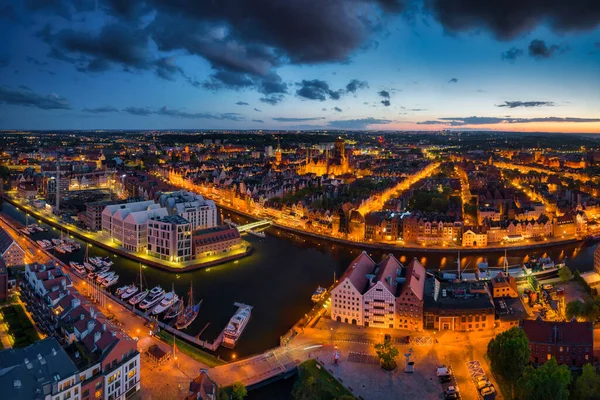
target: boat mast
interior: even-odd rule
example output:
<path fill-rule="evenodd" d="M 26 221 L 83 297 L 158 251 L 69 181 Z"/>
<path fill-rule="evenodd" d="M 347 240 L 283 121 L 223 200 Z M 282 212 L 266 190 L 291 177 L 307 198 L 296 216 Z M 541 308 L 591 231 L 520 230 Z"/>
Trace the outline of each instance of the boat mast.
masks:
<path fill-rule="evenodd" d="M 139 275 L 140 281 L 140 293 L 141 293 L 143 289 L 142 284 L 142 267 L 141 262 L 139 263 L 140 277 Z"/>
<path fill-rule="evenodd" d="M 507 256 L 507 249 L 505 249 L 504 262 L 505 275 L 506 274 L 508 277 L 508 268 L 509 268 Z"/>

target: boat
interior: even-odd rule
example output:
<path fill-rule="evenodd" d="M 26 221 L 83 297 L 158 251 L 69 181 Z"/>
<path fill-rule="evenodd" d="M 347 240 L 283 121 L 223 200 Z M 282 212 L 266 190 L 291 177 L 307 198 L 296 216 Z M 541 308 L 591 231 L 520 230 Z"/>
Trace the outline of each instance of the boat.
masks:
<path fill-rule="evenodd" d="M 319 286 L 313 294 L 311 298 L 313 302 L 317 303 L 318 302 L 322 300 L 326 293 L 326 289 L 322 287 Z"/>
<path fill-rule="evenodd" d="M 154 296 L 159 294 L 163 294 L 165 292 L 163 288 L 159 285 L 158 285 L 151 289 L 149 294 L 150 296 Z"/>
<path fill-rule="evenodd" d="M 262 238 L 266 238 L 266 236 L 265 232 L 260 232 L 253 230 L 248 230 L 248 234 L 249 233 L 257 237 Z"/>
<path fill-rule="evenodd" d="M 128 289 L 130 288 L 130 285 L 126 285 L 121 287 L 120 287 L 116 289 L 115 294 L 115 295 L 120 296 Z"/>
<path fill-rule="evenodd" d="M 172 291 L 165 295 L 157 306 L 152 310 L 152 314 L 157 315 L 165 311 L 170 308 L 173 304 L 179 300 L 179 297 L 174 293 L 176 292 Z"/>
<path fill-rule="evenodd" d="M 158 304 L 165 296 L 164 290 L 160 293 L 153 295 L 148 295 L 148 297 L 141 302 L 139 306 L 141 310 L 148 310 L 152 308 Z"/>
<path fill-rule="evenodd" d="M 85 268 L 80 264 L 76 262 L 72 261 L 70 261 L 69 264 L 72 270 L 79 276 L 84 276 L 86 273 L 87 272 Z"/>
<path fill-rule="evenodd" d="M 121 299 L 125 300 L 129 298 L 139 291 L 137 290 L 139 290 L 138 286 L 134 285 L 130 285 L 121 295 Z"/>
<path fill-rule="evenodd" d="M 233 348 L 236 344 L 240 337 L 250 318 L 251 314 L 251 308 L 247 306 L 239 308 L 230 320 L 223 332 L 223 339 L 222 344 L 224 347 Z"/>
<path fill-rule="evenodd" d="M 190 289 L 188 297 L 188 303 L 186 307 L 184 304 L 183 299 L 180 303 L 180 309 L 178 313 L 178 317 L 175 324 L 176 329 L 180 330 L 188 327 L 196 318 L 198 314 L 202 300 L 198 303 L 194 304 L 193 292 L 192 283 L 190 283 Z"/>
<path fill-rule="evenodd" d="M 119 278 L 119 275 L 114 275 L 110 277 L 109 277 L 104 280 L 103 279 L 102 286 L 105 287 L 109 287 L 117 283 Z"/>
<path fill-rule="evenodd" d="M 96 267 L 89 263 L 85 261 L 84 260 L 83 265 L 88 271 L 92 272 L 96 270 Z"/>
<path fill-rule="evenodd" d="M 116 273 L 113 271 L 106 271 L 104 272 L 98 273 L 95 279 L 96 281 L 96 282 L 100 283 L 107 278 L 113 277 L 112 276 Z"/>
<path fill-rule="evenodd" d="M 131 305 L 135 305 L 137 304 L 146 298 L 149 292 L 149 290 L 147 289 L 137 294 L 132 298 L 128 301 Z"/>
<path fill-rule="evenodd" d="M 164 316 L 165 319 L 171 319 L 177 316 L 183 311 L 182 307 L 179 305 L 183 305 L 183 301 L 179 300 L 181 301 L 174 302 L 172 306 L 167 310 Z"/>

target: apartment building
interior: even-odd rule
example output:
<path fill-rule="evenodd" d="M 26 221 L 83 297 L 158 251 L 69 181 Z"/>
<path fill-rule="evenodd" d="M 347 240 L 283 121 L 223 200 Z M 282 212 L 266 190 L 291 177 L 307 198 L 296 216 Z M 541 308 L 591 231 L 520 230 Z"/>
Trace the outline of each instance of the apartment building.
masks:
<path fill-rule="evenodd" d="M 215 204 L 212 200 L 206 200 L 199 194 L 186 191 L 177 191 L 175 192 L 165 193 L 160 196 L 158 200 L 159 204 L 168 210 L 169 215 L 178 215 L 186 219 L 191 225 L 192 229 L 202 229 L 211 228 L 217 225 L 217 208 Z"/>
<path fill-rule="evenodd" d="M 192 257 L 191 230 L 191 225 L 189 221 L 178 215 L 169 215 L 154 219 L 147 220 L 147 254 L 165 260 L 179 262 L 190 261 Z"/>
<path fill-rule="evenodd" d="M 421 330 L 423 326 L 422 319 L 423 299 L 426 272 L 424 268 L 415 258 L 406 269 L 393 255 L 387 255 L 378 265 L 364 251 L 353 261 L 332 291 L 332 319 L 341 322 L 350 323 L 367 327 L 408 329 Z"/>
<path fill-rule="evenodd" d="M 140 389 L 140 357 L 136 342 L 115 326 L 105 316 L 84 300 L 74 288 L 66 284 L 67 275 L 53 263 L 45 264 L 33 264 L 26 267 L 24 282 L 21 286 L 22 297 L 37 326 L 43 333 L 56 338 L 64 345 L 64 349 L 76 368 L 72 378 L 66 379 L 62 391 L 69 387 L 76 388 L 70 396 L 48 397 L 53 400 L 65 399 L 90 400 L 102 399 L 109 400 L 119 400 L 127 398 Z"/>
<path fill-rule="evenodd" d="M 65 399 L 76 400 L 81 400 L 81 383 L 77 377 L 77 368 L 67 353 L 55 338 L 51 337 L 36 342 L 24 348 L 14 348 L 0 351 L 0 365 L 2 369 L 0 376 L 0 386 L 2 390 L 2 398 L 18 400 L 40 399 L 49 400 Z"/>

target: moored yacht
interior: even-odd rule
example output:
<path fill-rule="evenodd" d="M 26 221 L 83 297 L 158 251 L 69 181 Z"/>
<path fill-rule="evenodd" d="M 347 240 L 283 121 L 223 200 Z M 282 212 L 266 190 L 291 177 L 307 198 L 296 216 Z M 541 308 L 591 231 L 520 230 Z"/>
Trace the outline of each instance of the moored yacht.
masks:
<path fill-rule="evenodd" d="M 250 318 L 251 313 L 251 309 L 248 307 L 240 307 L 230 320 L 228 324 L 224 330 L 223 340 L 222 345 L 226 347 L 233 348 L 236 344 L 240 337 Z"/>
<path fill-rule="evenodd" d="M 136 305 L 147 297 L 149 293 L 149 290 L 147 289 L 137 294 L 129 300 L 129 303 L 132 305 Z"/>
<path fill-rule="evenodd" d="M 158 294 L 152 295 L 153 294 L 148 295 L 148 297 L 141 302 L 139 307 L 143 310 L 147 310 L 150 309 L 158 304 L 165 296 L 164 290 L 161 291 L 163 292 L 158 292 Z"/>
<path fill-rule="evenodd" d="M 116 274 L 109 277 L 102 281 L 102 286 L 107 287 L 109 287 L 117 283 L 119 278 L 119 275 L 116 275 Z"/>
<path fill-rule="evenodd" d="M 175 292 L 171 291 L 164 296 L 159 304 L 152 310 L 152 314 L 157 315 L 165 311 L 170 308 L 173 304 L 179 300 L 179 298 Z"/>
<path fill-rule="evenodd" d="M 139 290 L 138 286 L 134 285 L 130 285 L 121 295 L 121 299 L 125 300 L 129 298 L 139 291 L 137 290 Z"/>

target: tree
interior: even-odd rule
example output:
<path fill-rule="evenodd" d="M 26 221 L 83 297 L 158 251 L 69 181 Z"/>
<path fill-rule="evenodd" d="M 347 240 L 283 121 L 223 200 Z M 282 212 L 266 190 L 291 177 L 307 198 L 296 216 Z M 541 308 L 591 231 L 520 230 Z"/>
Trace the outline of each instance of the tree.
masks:
<path fill-rule="evenodd" d="M 530 358 L 529 340 L 523 331 L 518 327 L 514 327 L 498 335 L 489 342 L 487 352 L 490 359 L 493 371 L 501 376 L 513 385 L 522 374 Z"/>
<path fill-rule="evenodd" d="M 320 399 L 320 386 L 316 378 L 306 371 L 306 367 L 301 365 L 299 369 L 299 378 L 296 382 L 292 391 L 292 395 L 295 400 L 316 400 Z"/>
<path fill-rule="evenodd" d="M 573 277 L 573 275 L 571 271 L 568 267 L 564 267 L 559 270 L 559 276 L 562 282 L 566 282 L 570 281 Z"/>
<path fill-rule="evenodd" d="M 598 375 L 594 366 L 588 363 L 584 365 L 582 373 L 575 382 L 573 397 L 580 400 L 592 400 L 600 398 L 600 375 Z"/>
<path fill-rule="evenodd" d="M 587 297 L 584 303 L 584 317 L 590 322 L 595 322 L 600 316 L 600 298 Z"/>
<path fill-rule="evenodd" d="M 233 384 L 232 389 L 232 396 L 234 400 L 243 400 L 247 395 L 247 391 L 246 387 L 242 383 L 238 381 Z"/>
<path fill-rule="evenodd" d="M 568 320 L 579 317 L 583 316 L 585 311 L 585 307 L 584 303 L 579 300 L 575 300 L 568 303 L 567 302 L 565 313 Z"/>
<path fill-rule="evenodd" d="M 522 375 L 518 380 L 516 386 L 516 398 L 523 400 L 551 399 L 556 400 L 566 400 L 570 397 L 568 388 L 572 380 L 572 375 L 569 369 L 566 365 L 559 366 L 554 357 L 538 368 L 531 366 L 527 366 L 524 370 Z"/>
<path fill-rule="evenodd" d="M 394 345 L 392 343 L 389 337 L 386 337 L 382 343 L 375 344 L 375 348 L 377 355 L 380 360 L 382 368 L 388 371 L 394 370 L 396 367 L 396 363 L 395 358 L 398 356 L 399 352 L 398 348 Z"/>

